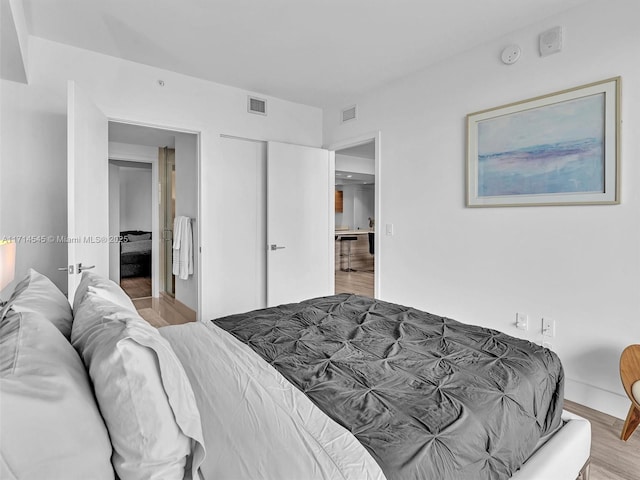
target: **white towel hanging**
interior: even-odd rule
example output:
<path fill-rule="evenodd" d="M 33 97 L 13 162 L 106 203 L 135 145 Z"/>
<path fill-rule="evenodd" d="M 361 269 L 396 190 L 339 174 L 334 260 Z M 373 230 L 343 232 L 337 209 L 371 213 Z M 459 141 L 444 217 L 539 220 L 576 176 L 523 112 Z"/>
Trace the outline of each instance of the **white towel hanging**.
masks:
<path fill-rule="evenodd" d="M 191 218 L 184 216 L 176 216 L 174 222 L 174 226 L 173 257 L 173 267 L 172 271 L 179 279 L 186 280 L 189 276 L 193 274 L 193 239 L 191 223 Z"/>

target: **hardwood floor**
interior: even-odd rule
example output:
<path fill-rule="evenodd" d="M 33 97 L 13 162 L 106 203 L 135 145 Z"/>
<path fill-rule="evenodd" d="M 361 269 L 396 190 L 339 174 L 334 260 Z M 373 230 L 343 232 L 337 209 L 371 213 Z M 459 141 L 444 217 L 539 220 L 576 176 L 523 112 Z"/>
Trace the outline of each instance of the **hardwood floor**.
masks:
<path fill-rule="evenodd" d="M 374 271 L 363 271 L 359 270 L 355 272 L 344 272 L 339 270 L 335 272 L 335 293 L 353 293 L 370 297 L 374 297 Z"/>
<path fill-rule="evenodd" d="M 621 441 L 620 436 L 624 421 L 620 419 L 565 399 L 565 409 L 591 421 L 592 436 L 590 480 L 640 480 L 640 432 L 636 432 L 627 442 Z"/>
<path fill-rule="evenodd" d="M 339 242 L 337 242 L 336 250 L 335 277 L 335 293 L 353 293 L 370 297 L 374 297 L 374 257 L 368 253 L 368 241 L 362 246 L 358 242 L 358 249 L 354 248 L 354 258 L 351 266 L 356 271 L 343 271 L 347 266 L 347 259 L 341 255 Z"/>
<path fill-rule="evenodd" d="M 121 278 L 120 285 L 130 298 L 135 299 L 149 297 L 152 295 L 151 277 L 130 277 L 126 278 Z"/>
<path fill-rule="evenodd" d="M 132 300 L 139 314 L 152 325 L 158 328 L 163 326 L 172 325 L 176 325 L 196 321 L 196 312 L 168 295 L 162 294 L 159 298 L 151 297 Z"/>

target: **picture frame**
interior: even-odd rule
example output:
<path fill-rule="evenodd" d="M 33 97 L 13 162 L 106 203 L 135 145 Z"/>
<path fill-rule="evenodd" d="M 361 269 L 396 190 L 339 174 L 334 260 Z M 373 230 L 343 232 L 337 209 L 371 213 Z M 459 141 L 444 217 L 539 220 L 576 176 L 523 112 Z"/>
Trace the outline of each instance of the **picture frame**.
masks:
<path fill-rule="evenodd" d="M 467 115 L 466 207 L 495 207 L 518 206 L 620 204 L 619 180 L 620 174 L 620 102 L 621 76 L 477 112 Z"/>

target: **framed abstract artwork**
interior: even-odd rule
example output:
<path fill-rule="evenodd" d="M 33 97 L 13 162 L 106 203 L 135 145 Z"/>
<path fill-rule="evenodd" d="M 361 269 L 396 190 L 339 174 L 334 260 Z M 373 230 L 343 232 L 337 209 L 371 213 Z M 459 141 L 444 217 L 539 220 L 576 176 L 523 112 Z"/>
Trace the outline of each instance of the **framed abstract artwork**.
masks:
<path fill-rule="evenodd" d="M 620 77 L 606 80 L 503 106 L 469 114 L 467 118 L 467 207 L 548 205 L 619 204 L 620 118 Z"/>

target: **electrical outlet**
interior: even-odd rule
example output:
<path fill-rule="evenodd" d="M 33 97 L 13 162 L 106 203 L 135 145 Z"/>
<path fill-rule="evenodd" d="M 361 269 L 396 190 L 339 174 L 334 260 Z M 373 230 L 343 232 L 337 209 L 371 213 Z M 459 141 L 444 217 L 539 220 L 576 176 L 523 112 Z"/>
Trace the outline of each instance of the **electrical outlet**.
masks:
<path fill-rule="evenodd" d="M 527 331 L 528 329 L 528 317 L 525 313 L 521 313 L 520 312 L 516 313 L 516 328 Z"/>
<path fill-rule="evenodd" d="M 544 317 L 542 320 L 542 335 L 546 337 L 554 337 L 555 335 L 555 322 L 553 318 L 549 317 Z"/>

